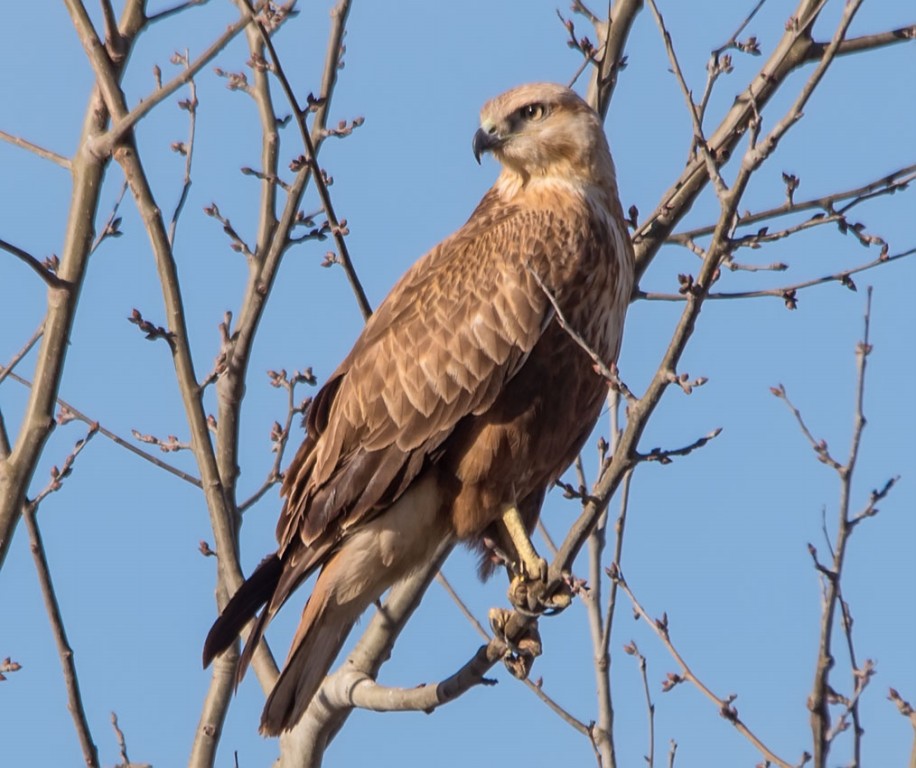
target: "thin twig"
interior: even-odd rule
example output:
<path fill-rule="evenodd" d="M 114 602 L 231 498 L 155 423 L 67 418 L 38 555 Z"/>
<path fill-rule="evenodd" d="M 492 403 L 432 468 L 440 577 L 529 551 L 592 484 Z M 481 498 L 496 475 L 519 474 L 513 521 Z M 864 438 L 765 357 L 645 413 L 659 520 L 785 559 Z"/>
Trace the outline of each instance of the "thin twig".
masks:
<path fill-rule="evenodd" d="M 815 438 L 808 427 L 800 411 L 788 397 L 785 387 L 781 384 L 771 388 L 771 393 L 785 403 L 792 413 L 800 430 L 816 454 L 819 461 L 838 471 L 842 470 L 842 465 L 830 454 L 827 442 Z"/>
<path fill-rule="evenodd" d="M 676 753 L 678 745 L 674 739 L 671 739 L 669 743 L 668 760 L 668 768 L 674 768 Z"/>
<path fill-rule="evenodd" d="M 878 195 L 890 194 L 907 189 L 910 183 L 916 180 L 916 165 L 908 165 L 862 186 L 802 201 L 792 201 L 757 213 L 746 213 L 739 218 L 737 227 L 748 226 L 792 214 L 814 209 L 823 210 L 845 200 L 852 199 L 852 203 L 839 211 L 844 212 L 854 205 Z M 713 233 L 716 225 L 708 225 L 673 234 L 669 237 L 667 242 L 682 244 Z"/>
<path fill-rule="evenodd" d="M 209 2 L 209 0 L 186 0 L 185 2 L 179 3 L 173 7 L 162 10 L 150 15 L 146 21 L 150 24 L 163 20 L 171 16 L 190 8 L 203 5 Z"/>
<path fill-rule="evenodd" d="M 647 662 L 645 657 L 640 653 L 635 641 L 630 641 L 624 648 L 625 653 L 629 655 L 634 656 L 637 660 L 642 679 L 647 711 L 648 735 L 648 752 L 645 758 L 648 768 L 653 768 L 654 764 L 654 743 L 655 735 L 654 722 L 655 706 L 652 701 L 647 672 Z"/>
<path fill-rule="evenodd" d="M 436 580 L 448 594 L 464 616 L 485 642 L 490 643 L 493 639 L 490 633 L 485 629 L 442 572 L 440 569 L 436 574 Z M 587 735 L 590 728 L 558 704 L 554 699 L 544 692 L 541 686 L 526 678 L 521 682 L 565 722 L 573 727 L 579 732 Z"/>
<path fill-rule="evenodd" d="M 685 456 L 704 446 L 711 440 L 717 437 L 721 432 L 723 428 L 716 428 L 706 435 L 698 439 L 686 446 L 676 449 L 666 449 L 654 448 L 645 454 L 637 453 L 636 456 L 637 461 L 645 461 L 649 462 L 656 461 L 662 464 L 670 464 L 672 457 L 679 456 Z"/>
<path fill-rule="evenodd" d="M 72 286 L 70 282 L 62 279 L 48 268 L 36 258 L 22 249 L 4 240 L 0 239 L 0 249 L 5 250 L 18 258 L 33 270 L 49 287 L 69 290 Z"/>
<path fill-rule="evenodd" d="M 15 353 L 6 366 L 0 366 L 0 385 L 4 381 L 7 376 L 11 375 L 15 368 L 19 363 L 31 350 L 40 339 L 44 331 L 45 322 L 43 319 L 34 331 L 32 335 L 19 351 Z"/>
<path fill-rule="evenodd" d="M 71 161 L 66 157 L 21 138 L 0 130 L 0 139 L 1 139 L 21 148 L 32 152 L 42 158 L 50 161 L 67 170 L 71 169 Z"/>
<path fill-rule="evenodd" d="M 121 218 L 117 215 L 128 187 L 126 179 L 122 181 L 120 190 L 115 199 L 112 209 L 106 222 L 95 238 L 89 252 L 91 256 L 99 247 L 103 241 L 110 237 L 119 237 L 122 233 L 120 229 Z"/>
<path fill-rule="evenodd" d="M 29 503 L 36 508 L 47 496 L 60 490 L 65 479 L 70 476 L 76 459 L 98 431 L 98 424 L 90 424 L 86 436 L 77 441 L 71 451 L 65 458 L 60 467 L 54 465 L 50 470 L 50 479 L 47 485 Z"/>
<path fill-rule="evenodd" d="M 92 149 L 99 156 L 107 156 L 123 137 L 147 114 L 155 107 L 192 79 L 195 75 L 224 49 L 250 22 L 250 18 L 244 16 L 232 24 L 197 58 L 171 80 L 146 96 L 138 105 L 115 120 L 110 130 L 93 142 Z M 110 98 L 110 92 L 106 97 L 106 103 Z"/>
<path fill-rule="evenodd" d="M 556 299 L 529 262 L 525 267 L 552 306 L 555 319 L 561 327 L 591 359 L 599 373 L 610 382 L 614 382 L 618 379 L 608 366 L 569 323 L 566 319 Z"/>
<path fill-rule="evenodd" d="M 352 262 L 344 236 L 347 231 L 345 225 L 338 220 L 333 207 L 324 174 L 317 161 L 315 146 L 305 121 L 307 111 L 303 111 L 286 76 L 269 34 L 260 21 L 254 19 L 270 58 L 274 73 L 291 106 L 305 149 L 305 164 L 311 167 L 313 178 L 338 251 L 338 258 L 353 291 L 362 315 L 365 321 L 372 315 L 372 309 Z"/>
<path fill-rule="evenodd" d="M 626 474 L 621 485 L 618 516 L 615 521 L 615 548 L 612 563 L 620 568 L 622 561 L 623 543 L 628 510 L 629 494 L 632 477 L 632 471 Z M 601 642 L 602 649 L 606 654 L 610 647 L 610 642 L 616 610 L 618 589 L 616 584 L 612 579 L 609 591 Z"/>
<path fill-rule="evenodd" d="M 759 117 L 747 129 L 749 146 L 735 180 L 722 204 L 722 212 L 697 281 L 687 295 L 685 309 L 654 377 L 642 398 L 629 406 L 627 427 L 610 464 L 601 474 L 594 490 L 598 503 L 588 503 L 583 512 L 572 526 L 549 570 L 549 574 L 553 579 L 569 568 L 623 477 L 632 469 L 637 445 L 648 419 L 657 407 L 663 393 L 672 382 L 672 376 L 692 334 L 707 291 L 727 250 L 727 233 L 751 175 L 772 151 L 779 139 L 800 117 L 802 108 L 836 54 L 835 44 L 825 54 L 818 66 L 802 87 L 799 95 L 783 120 L 758 144 L 760 130 Z M 787 32 L 782 45 L 792 46 L 813 23 L 822 6 L 821 2 L 816 4 L 805 21 Z M 843 37 L 858 3 L 849 6 L 835 31 L 834 42 Z M 678 190 L 670 202 L 672 206 L 681 197 L 683 190 Z M 666 213 L 672 226 L 676 217 Z"/>
<path fill-rule="evenodd" d="M 863 517 L 853 517 L 851 510 L 852 483 L 854 471 L 859 457 L 862 436 L 866 423 L 864 412 L 864 398 L 868 355 L 873 351 L 870 341 L 871 305 L 872 291 L 869 287 L 866 303 L 863 337 L 856 347 L 857 376 L 851 444 L 845 463 L 841 464 L 831 456 L 824 441 L 813 444 L 819 460 L 835 469 L 840 483 L 837 530 L 831 549 L 832 556 L 829 566 L 819 563 L 815 549 L 810 543 L 808 547 L 823 582 L 823 596 L 817 664 L 811 693 L 808 699 L 813 739 L 814 766 L 824 765 L 833 739 L 844 727 L 847 713 L 852 717 L 855 731 L 853 741 L 854 764 L 861 765 L 861 744 L 858 711 L 859 698 L 873 672 L 873 662 L 867 662 L 860 667 L 856 662 L 851 633 L 852 623 L 848 606 L 843 600 L 840 586 L 849 539 L 856 525 Z M 836 696 L 830 683 L 830 673 L 834 666 L 832 647 L 837 604 L 840 606 L 853 675 L 854 690 L 836 724 L 832 726 L 829 705 Z M 810 443 L 814 440 L 797 410 L 786 398 L 783 391 L 779 395 L 793 411 L 802 431 Z M 893 479 L 880 491 L 872 491 L 872 499 L 885 496 L 894 485 Z M 868 507 L 874 509 L 873 500 Z"/>
<path fill-rule="evenodd" d="M 21 516 L 21 508 L 29 481 L 54 424 L 53 412 L 72 332 L 79 296 L 79 290 L 69 290 L 62 295 L 50 296 L 47 306 L 45 331 L 35 364 L 35 379 L 21 421 L 21 426 L 11 458 L 0 473 L 0 566 L 8 553 L 13 532 Z M 78 288 L 83 283 L 87 270 L 95 216 L 109 158 L 94 155 L 88 148 L 107 128 L 109 113 L 100 89 L 94 87 L 88 101 L 75 154 L 70 164 L 72 191 L 64 238 L 57 271 L 61 278 Z M 109 61 L 108 69 L 114 82 L 120 77 L 123 65 L 145 21 L 137 1 L 125 4 L 125 12 L 119 32 L 122 57 L 115 63 Z M 67 5 L 72 18 L 81 26 L 84 18 L 88 27 L 92 26 L 83 8 L 68 0 Z"/>
<path fill-rule="evenodd" d="M 141 449 L 99 424 L 99 433 L 121 447 L 162 469 L 199 488 L 202 487 L 200 479 L 160 459 L 156 456 Z M 89 425 L 97 422 L 59 396 L 56 401 L 62 410 L 57 419 L 60 424 L 72 418 L 75 418 Z M 15 373 L 9 372 L 9 377 L 24 386 L 31 388 L 33 385 L 31 381 Z"/>
<path fill-rule="evenodd" d="M 744 291 L 720 292 L 709 292 L 705 298 L 714 301 L 770 297 L 783 299 L 793 310 L 797 302 L 796 293 L 806 288 L 837 282 L 855 291 L 855 284 L 850 281 L 849 277 L 916 254 L 916 247 L 896 254 L 878 257 L 864 264 L 829 275 L 775 288 Z M 677 294 L 639 291 L 636 295 L 635 299 L 650 301 L 681 302 L 687 300 L 686 294 Z"/>
<path fill-rule="evenodd" d="M 662 16 L 653 0 L 648 0 L 649 6 L 660 30 L 673 71 L 681 89 L 688 108 L 693 125 L 694 133 L 694 145 L 700 153 L 705 163 L 708 175 L 720 200 L 724 202 L 728 189 L 718 169 L 717 161 L 713 156 L 705 136 L 697 106 L 694 102 L 692 93 L 687 84 L 674 50 L 673 43 Z"/>
<path fill-rule="evenodd" d="M 738 37 L 743 31 L 765 3 L 767 0 L 759 0 L 741 23 L 726 43 L 715 49 L 712 53 L 713 57 L 718 57 L 724 52 L 735 47 Z"/>
<path fill-rule="evenodd" d="M 273 386 L 285 388 L 287 395 L 287 410 L 283 426 L 275 424 L 271 432 L 271 437 L 273 444 L 274 460 L 266 478 L 258 489 L 247 499 L 239 504 L 239 512 L 243 513 L 260 500 L 268 490 L 282 479 L 281 469 L 292 426 L 293 419 L 296 415 L 305 413 L 312 399 L 307 398 L 297 405 L 295 401 L 295 388 L 297 384 L 304 382 L 312 384 L 316 383 L 314 376 L 309 368 L 306 373 L 295 372 L 291 377 L 287 377 L 285 370 L 281 372 L 270 371 Z"/>
<path fill-rule="evenodd" d="M 702 693 L 716 705 L 721 716 L 727 720 L 746 738 L 751 742 L 766 759 L 782 768 L 792 768 L 791 764 L 780 758 L 756 736 L 740 718 L 736 709 L 733 705 L 734 694 L 725 699 L 717 696 L 696 676 L 670 640 L 667 616 L 657 619 L 652 619 L 634 595 L 619 569 L 612 567 L 609 571 L 612 579 L 617 582 L 629 599 L 637 615 L 645 621 L 660 639 L 680 667 L 680 674 L 669 673 L 665 690 L 669 690 L 679 683 L 688 680 Z"/>
<path fill-rule="evenodd" d="M 730 73 L 733 69 L 730 57 L 722 55 L 729 50 L 735 50 L 756 55 L 760 53 L 756 38 L 752 37 L 743 43 L 739 43 L 737 38 L 758 12 L 766 0 L 759 0 L 756 4 L 725 43 L 711 51 L 710 58 L 706 66 L 707 74 L 707 80 L 698 107 L 698 112 L 700 123 L 704 121 L 707 108 L 715 85 L 720 75 Z"/>
<path fill-rule="evenodd" d="M 117 715 L 116 713 L 112 711 L 110 717 L 111 723 L 117 740 L 122 766 L 119 768 L 129 768 L 130 764 L 129 758 L 127 754 L 126 740 L 123 732 L 119 726 Z"/>
<path fill-rule="evenodd" d="M 537 525 L 537 529 L 543 539 L 548 551 L 549 551 L 553 557 L 556 554 L 557 548 L 556 544 L 546 527 L 542 518 L 539 517 Z"/>
<path fill-rule="evenodd" d="M 73 651 L 69 643 L 52 580 L 41 534 L 36 518 L 38 506 L 34 503 L 27 503 L 22 513 L 28 531 L 31 549 L 41 589 L 43 600 L 50 622 L 62 667 L 67 694 L 68 705 L 82 750 L 84 762 L 88 768 L 99 768 L 98 750 L 93 740 L 83 705 Z"/>
<path fill-rule="evenodd" d="M 187 111 L 189 116 L 188 139 L 184 144 L 178 145 L 177 150 L 185 157 L 184 172 L 181 191 L 170 221 L 168 235 L 169 243 L 174 247 L 178 221 L 187 199 L 191 185 L 191 170 L 195 144 L 196 119 L 198 103 L 196 84 L 193 78 L 188 80 L 189 98 L 178 102 L 180 106 Z M 189 55 L 186 50 L 183 59 L 185 67 L 189 67 Z"/>

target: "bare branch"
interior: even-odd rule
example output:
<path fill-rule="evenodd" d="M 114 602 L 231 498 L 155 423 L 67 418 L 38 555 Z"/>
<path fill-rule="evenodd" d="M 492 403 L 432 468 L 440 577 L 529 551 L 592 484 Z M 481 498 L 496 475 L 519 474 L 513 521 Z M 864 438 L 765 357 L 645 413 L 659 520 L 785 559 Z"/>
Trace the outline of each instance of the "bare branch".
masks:
<path fill-rule="evenodd" d="M 649 736 L 648 752 L 645 758 L 648 768 L 654 767 L 654 721 L 655 707 L 652 701 L 648 680 L 647 671 L 647 662 L 645 657 L 640 653 L 635 641 L 631 641 L 624 646 L 625 653 L 637 659 L 638 664 L 642 679 L 647 711 L 647 717 Z"/>
<path fill-rule="evenodd" d="M 99 433 L 121 447 L 175 476 L 187 482 L 200 488 L 201 484 L 199 479 L 139 448 L 99 424 L 98 429 Z M 64 424 L 73 419 L 77 419 L 88 425 L 98 424 L 99 423 L 62 398 L 56 398 L 56 402 L 61 409 L 56 418 L 56 424 Z M 32 387 L 33 383 L 27 379 L 9 371 L 10 378 L 27 387 Z M 6 375 L 7 369 L 0 375 Z"/>
<path fill-rule="evenodd" d="M 638 461 L 656 461 L 663 465 L 671 463 L 672 457 L 679 456 L 686 456 L 695 450 L 704 446 L 711 440 L 718 436 L 721 432 L 723 428 L 716 428 L 708 434 L 681 448 L 675 449 L 666 449 L 654 448 L 646 454 L 637 454 Z"/>
<path fill-rule="evenodd" d="M 584 339 L 567 321 L 556 299 L 533 268 L 528 262 L 525 267 L 551 304 L 555 319 L 561 327 L 591 359 L 597 372 L 610 382 L 619 382 L 618 377 L 588 344 Z"/>
<path fill-rule="evenodd" d="M 684 96 L 693 125 L 694 133 L 694 146 L 699 152 L 705 163 L 707 172 L 718 196 L 723 205 L 728 192 L 727 187 L 719 171 L 717 162 L 713 156 L 705 137 L 698 108 L 694 102 L 692 93 L 687 84 L 675 53 L 671 37 L 665 25 L 664 20 L 653 0 L 648 0 L 649 6 L 660 30 L 673 71 Z"/>
<path fill-rule="evenodd" d="M 270 37 L 260 21 L 255 20 L 265 46 L 270 57 L 274 72 L 291 106 L 305 149 L 305 156 L 294 163 L 293 171 L 309 166 L 337 248 L 339 262 L 344 270 L 364 319 L 368 319 L 373 312 L 361 283 L 355 271 L 344 236 L 349 233 L 345 221 L 338 221 L 331 201 L 325 176 L 317 161 L 316 148 L 305 121 L 307 111 L 302 110 L 283 69 Z M 321 131 L 326 130 L 322 124 Z"/>
<path fill-rule="evenodd" d="M 0 139 L 1 139 L 21 148 L 32 152 L 42 158 L 50 161 L 67 170 L 71 169 L 71 161 L 66 157 L 52 151 L 48 150 L 21 138 L 0 130 Z"/>
<path fill-rule="evenodd" d="M 599 21 L 592 13 L 589 17 L 593 20 L 597 40 L 602 40 L 600 65 L 593 70 L 586 96 L 588 103 L 605 119 L 614 93 L 619 73 L 626 67 L 625 47 L 633 23 L 643 4 L 643 0 L 619 0 L 610 6 L 609 19 Z"/>
<path fill-rule="evenodd" d="M 831 559 L 829 565 L 821 562 L 813 545 L 808 545 L 809 552 L 822 579 L 822 605 L 818 657 L 812 690 L 808 699 L 813 739 L 814 765 L 823 765 L 834 738 L 847 727 L 846 717 L 851 717 L 854 725 L 853 746 L 855 764 L 860 764 L 861 734 L 858 711 L 859 698 L 874 671 L 872 662 L 858 665 L 852 639 L 852 619 L 848 604 L 842 599 L 841 580 L 849 538 L 858 522 L 875 514 L 877 500 L 884 498 L 894 485 L 895 479 L 889 480 L 882 489 L 872 491 L 869 503 L 864 512 L 857 516 L 851 514 L 852 478 L 859 455 L 862 435 L 866 422 L 863 409 L 867 359 L 872 350 L 870 342 L 871 289 L 869 288 L 865 314 L 863 340 L 856 346 L 857 380 L 851 445 L 845 463 L 841 463 L 832 456 L 825 441 L 814 439 L 799 411 L 788 399 L 782 386 L 771 389 L 773 394 L 783 400 L 792 411 L 805 437 L 817 455 L 819 461 L 835 470 L 841 483 L 836 535 L 832 543 L 828 540 Z M 853 677 L 854 694 L 847 698 L 841 697 L 830 684 L 830 673 L 835 663 L 831 648 L 838 603 L 840 608 Z M 835 722 L 831 722 L 830 704 L 841 703 L 846 707 Z"/>
<path fill-rule="evenodd" d="M 877 49 L 889 45 L 916 39 L 916 24 L 882 32 L 845 39 L 838 46 L 837 55 L 849 55 Z M 811 48 L 808 54 L 810 60 L 818 60 L 826 50 L 827 45 L 822 43 L 815 43 Z"/>
<path fill-rule="evenodd" d="M 815 49 L 816 44 L 810 39 L 810 30 L 820 13 L 822 3 L 818 0 L 801 0 L 792 18 L 794 22 L 776 45 L 769 59 L 764 63 L 746 91 L 737 100 L 716 129 L 707 136 L 714 157 L 727 158 L 747 129 L 752 126 L 755 117 L 782 85 L 792 71 L 812 61 L 825 61 L 828 49 Z M 637 276 L 641 277 L 672 229 L 690 207 L 708 180 L 704 160 L 698 159 L 691 163 L 663 196 L 657 207 L 643 222 L 635 234 L 634 243 L 637 259 Z M 832 57 L 839 54 L 840 44 L 832 47 Z"/>
<path fill-rule="evenodd" d="M 119 145 L 115 151 L 116 160 L 121 165 L 147 229 L 159 273 L 166 311 L 171 326 L 167 332 L 173 354 L 176 374 L 191 432 L 191 441 L 201 472 L 201 478 L 216 537 L 219 567 L 226 583 L 236 588 L 243 580 L 236 556 L 234 513 L 228 510 L 209 435 L 208 425 L 195 375 L 177 271 L 160 208 L 156 203 L 138 155 L 130 145 Z M 107 106 L 117 124 L 123 127 L 127 114 L 124 96 L 112 71 L 110 61 L 100 51 L 94 29 L 82 5 L 75 0 L 66 0 Z M 193 65 L 184 71 L 183 76 L 191 77 L 196 70 Z M 248 20 L 230 27 L 239 31 Z M 168 89 L 162 88 L 150 101 Z"/>
<path fill-rule="evenodd" d="M 44 320 L 38 326 L 29 339 L 18 352 L 17 351 L 6 366 L 0 366 L 0 384 L 11 374 L 19 363 L 31 350 L 40 339 L 44 332 Z"/>
<path fill-rule="evenodd" d="M 875 259 L 850 269 L 821 277 L 775 288 L 746 291 L 720 292 L 710 292 L 705 298 L 709 300 L 729 300 L 768 297 L 779 298 L 786 302 L 788 309 L 797 308 L 797 292 L 810 287 L 837 282 L 852 290 L 856 290 L 855 283 L 850 279 L 851 275 L 861 273 L 916 254 L 916 247 L 893 255 L 881 255 Z M 685 301 L 687 297 L 683 294 L 673 294 L 639 291 L 635 298 L 643 300 L 677 302 Z"/>
<path fill-rule="evenodd" d="M 123 234 L 120 229 L 121 217 L 117 215 L 128 187 L 126 180 L 122 182 L 119 193 L 116 198 L 109 216 L 101 230 L 96 237 L 90 249 L 90 255 L 97 250 L 104 240 L 111 237 L 115 238 L 119 237 Z"/>
<path fill-rule="evenodd" d="M 90 768 L 99 768 L 98 751 L 91 734 L 83 705 L 72 647 L 70 647 L 50 573 L 49 567 L 40 530 L 36 518 L 38 506 L 34 503 L 28 503 L 22 511 L 29 536 L 31 549 L 41 589 L 43 601 L 48 615 L 61 663 L 67 692 L 68 705 L 81 747 L 85 764 Z"/>
<path fill-rule="evenodd" d="M 149 16 L 147 20 L 150 24 L 163 20 L 171 16 L 194 7 L 203 5 L 209 2 L 209 0 L 187 0 L 184 2 L 179 3 L 174 6 L 155 13 Z"/>
<path fill-rule="evenodd" d="M 582 734 L 591 736 L 589 727 L 574 716 L 543 691 L 542 685 L 525 678 L 521 682 L 566 723 L 570 725 Z M 441 570 L 436 574 L 436 580 L 446 591 L 464 616 L 488 645 L 493 639 L 490 634 L 479 622 L 445 576 Z"/>
<path fill-rule="evenodd" d="M 179 107 L 188 112 L 189 117 L 188 136 L 186 142 L 173 145 L 173 149 L 185 157 L 184 173 L 181 191 L 170 221 L 168 237 L 170 244 L 174 246 L 178 220 L 186 202 L 191 185 L 191 169 L 195 144 L 196 120 L 198 103 L 196 85 L 193 78 L 188 80 L 189 97 L 179 101 Z M 186 68 L 190 65 L 188 51 L 181 59 Z"/>
<path fill-rule="evenodd" d="M 107 162 L 85 149 L 106 130 L 109 114 L 99 89 L 95 88 L 89 98 L 77 151 L 70 165 L 72 180 L 71 201 L 57 276 L 74 288 L 67 291 L 51 287 L 45 323 L 45 329 L 35 368 L 35 384 L 31 390 L 18 437 L 0 476 L 0 567 L 4 560 L 25 499 L 25 494 L 42 449 L 54 424 L 53 413 L 81 285 L 85 276 L 92 240 L 92 230 Z M 121 49 L 125 56 L 110 71 L 115 84 L 121 75 L 121 67 L 145 21 L 136 3 L 128 3 L 119 29 Z"/>
<path fill-rule="evenodd" d="M 287 446 L 294 416 L 305 414 L 311 403 L 310 397 L 304 399 L 299 403 L 295 403 L 295 389 L 298 384 L 307 383 L 314 386 L 317 382 L 310 367 L 303 372 L 295 371 L 289 378 L 285 370 L 267 372 L 271 379 L 271 386 L 285 389 L 287 393 L 287 410 L 283 426 L 276 421 L 271 429 L 272 452 L 274 453 L 274 460 L 266 478 L 258 490 L 246 500 L 239 504 L 239 511 L 243 513 L 254 504 L 272 487 L 282 479 L 281 471 L 285 450 Z"/>
<path fill-rule="evenodd" d="M 77 441 L 71 451 L 66 457 L 60 468 L 55 464 L 50 470 L 50 481 L 29 503 L 36 508 L 47 496 L 58 491 L 62 488 L 63 482 L 71 474 L 75 460 L 89 442 L 99 430 L 98 423 L 90 425 L 85 437 Z"/>
<path fill-rule="evenodd" d="M 737 222 L 737 227 L 749 226 L 788 215 L 814 209 L 823 211 L 833 207 L 838 203 L 845 200 L 851 200 L 850 204 L 841 208 L 839 212 L 844 213 L 855 205 L 878 196 L 906 190 L 916 178 L 916 165 L 909 165 L 862 186 L 803 201 L 788 201 L 782 205 L 755 213 L 744 213 Z M 667 242 L 685 244 L 689 241 L 713 233 L 716 225 L 709 225 L 670 235 Z"/>
<path fill-rule="evenodd" d="M 111 129 L 92 142 L 92 150 L 98 156 L 108 156 L 123 137 L 147 114 L 156 106 L 188 82 L 229 44 L 250 22 L 250 18 L 242 17 L 231 25 L 198 57 L 179 74 L 147 96 L 128 112 L 126 108 L 117 116 Z M 107 64 L 93 48 L 93 40 L 97 42 L 89 20 L 78 17 L 77 27 L 83 37 L 82 41 L 93 64 L 94 68 L 108 70 Z M 103 91 L 106 102 L 110 108 L 113 99 L 118 99 L 113 92 L 103 85 Z M 73 6 L 77 0 L 67 0 L 68 6 Z M 102 84 L 107 81 L 103 77 Z"/>
<path fill-rule="evenodd" d="M 356 707 L 377 711 L 420 711 L 431 713 L 437 708 L 455 699 L 476 685 L 494 685 L 497 681 L 486 678 L 485 674 L 506 654 L 507 648 L 501 640 L 494 638 L 488 644 L 480 646 L 476 654 L 453 675 L 438 683 L 422 685 L 412 688 L 395 688 L 379 685 L 365 673 L 344 669 L 321 689 L 327 704 L 333 707 Z"/>
<path fill-rule="evenodd" d="M 843 36 L 859 3 L 855 1 L 847 7 L 837 27 L 832 46 L 803 86 L 790 111 L 758 145 L 759 122 L 752 124 L 749 133 L 749 145 L 738 174 L 722 206 L 722 212 L 698 278 L 686 293 L 686 305 L 663 358 L 649 387 L 638 402 L 629 405 L 627 426 L 611 463 L 602 473 L 595 487 L 596 503 L 589 503 L 572 526 L 549 570 L 550 581 L 556 581 L 571 568 L 572 563 L 624 475 L 635 466 L 636 448 L 647 421 L 656 408 L 676 369 L 681 356 L 692 333 L 706 294 L 718 271 L 720 262 L 727 250 L 727 236 L 736 209 L 753 172 L 772 150 L 778 140 L 798 119 L 802 107 L 835 55 L 836 44 Z M 802 5 L 807 9 L 803 21 L 788 30 L 779 47 L 782 56 L 786 56 L 817 16 L 821 6 Z M 675 218 L 671 206 L 683 203 L 682 197 L 690 179 L 686 179 L 666 205 L 665 220 L 673 226 Z M 637 258 L 651 259 L 651 252 L 637 242 Z M 756 101 L 750 114 L 756 115 Z M 703 183 L 698 183 L 697 192 Z"/>
<path fill-rule="evenodd" d="M 776 397 L 784 401 L 793 414 L 801 431 L 817 455 L 819 461 L 837 470 L 842 469 L 842 465 L 831 456 L 826 440 L 817 440 L 810 431 L 800 411 L 791 401 L 788 397 L 784 386 L 780 384 L 770 389 L 771 393 Z"/>
<path fill-rule="evenodd" d="M 420 600 L 454 545 L 450 543 L 443 545 L 429 563 L 392 588 L 387 598 L 371 620 L 343 666 L 347 668 L 363 672 L 371 678 L 375 677 L 384 661 L 389 657 L 397 638 L 419 604 Z M 332 711 L 321 704 L 321 688 L 300 721 L 292 730 L 281 736 L 281 754 L 312 755 L 320 759 L 320 754 L 339 731 L 352 710 L 348 707 Z M 326 679 L 325 686 L 335 676 L 334 672 Z M 310 766 L 317 764 L 314 759 L 304 764 Z"/>
<path fill-rule="evenodd" d="M 111 0 L 100 0 L 106 43 L 106 47 L 110 49 L 120 45 L 120 34 L 118 29 L 118 25 L 114 10 L 111 4 Z"/>
<path fill-rule="evenodd" d="M 748 727 L 740 718 L 733 704 L 736 697 L 732 695 L 723 699 L 714 694 L 694 673 L 677 650 L 670 639 L 668 621 L 666 615 L 659 619 L 651 619 L 629 587 L 620 569 L 613 566 L 609 569 L 609 575 L 620 587 L 629 598 L 636 614 L 645 621 L 660 639 L 680 667 L 680 674 L 669 673 L 663 689 L 667 691 L 686 680 L 690 682 L 717 706 L 720 715 L 728 721 L 764 755 L 767 760 L 781 768 L 792 768 L 791 764 L 780 758 L 767 747 Z"/>
<path fill-rule="evenodd" d="M 72 288 L 71 284 L 67 281 L 62 279 L 36 258 L 22 249 L 4 240 L 0 239 L 0 249 L 5 250 L 20 259 L 45 281 L 48 286 L 68 290 Z"/>

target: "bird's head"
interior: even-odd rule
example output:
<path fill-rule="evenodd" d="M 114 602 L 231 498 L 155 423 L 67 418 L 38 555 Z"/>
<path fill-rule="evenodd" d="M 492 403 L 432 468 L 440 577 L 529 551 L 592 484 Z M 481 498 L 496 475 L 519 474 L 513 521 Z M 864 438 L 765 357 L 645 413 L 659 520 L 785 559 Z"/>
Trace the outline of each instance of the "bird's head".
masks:
<path fill-rule="evenodd" d="M 491 152 L 517 184 L 526 185 L 530 179 L 546 178 L 572 182 L 603 183 L 608 173 L 613 179 L 613 167 L 601 120 L 594 110 L 572 90 L 564 86 L 550 83 L 536 83 L 519 86 L 488 101 L 481 110 L 480 127 L 474 136 L 472 145 L 475 157 L 479 163 L 482 153 Z"/>

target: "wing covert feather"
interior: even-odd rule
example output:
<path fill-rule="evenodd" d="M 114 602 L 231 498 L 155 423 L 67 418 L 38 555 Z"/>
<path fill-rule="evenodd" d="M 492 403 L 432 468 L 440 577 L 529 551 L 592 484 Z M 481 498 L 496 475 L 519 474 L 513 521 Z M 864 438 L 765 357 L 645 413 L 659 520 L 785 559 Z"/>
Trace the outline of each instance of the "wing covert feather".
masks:
<path fill-rule="evenodd" d="M 320 418 L 309 419 L 309 455 L 296 454 L 282 487 L 287 500 L 278 528 L 281 551 L 296 537 L 308 545 L 326 533 L 334 521 L 343 529 L 394 501 L 422 468 L 425 457 L 437 449 L 464 416 L 485 411 L 524 362 L 541 335 L 551 312 L 549 301 L 524 266 L 538 255 L 559 251 L 567 244 L 540 241 L 530 236 L 531 230 L 545 231 L 527 219 L 534 214 L 515 208 L 497 210 L 493 200 L 485 199 L 466 225 L 423 257 L 402 278 L 369 321 L 351 351 L 329 381 L 330 395 L 323 389 L 314 401 L 321 406 Z"/>

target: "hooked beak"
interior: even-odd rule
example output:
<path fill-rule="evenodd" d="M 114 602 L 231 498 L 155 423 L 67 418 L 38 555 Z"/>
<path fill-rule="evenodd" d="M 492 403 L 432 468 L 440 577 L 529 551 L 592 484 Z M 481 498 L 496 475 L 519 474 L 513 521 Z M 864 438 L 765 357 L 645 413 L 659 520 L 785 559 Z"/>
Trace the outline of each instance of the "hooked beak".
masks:
<path fill-rule="evenodd" d="M 494 127 L 488 131 L 481 127 L 475 132 L 472 143 L 472 149 L 475 158 L 479 165 L 481 161 L 481 155 L 486 152 L 491 151 L 498 147 L 504 142 Z"/>

